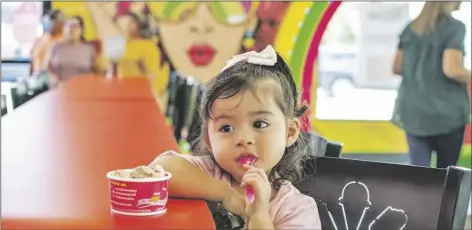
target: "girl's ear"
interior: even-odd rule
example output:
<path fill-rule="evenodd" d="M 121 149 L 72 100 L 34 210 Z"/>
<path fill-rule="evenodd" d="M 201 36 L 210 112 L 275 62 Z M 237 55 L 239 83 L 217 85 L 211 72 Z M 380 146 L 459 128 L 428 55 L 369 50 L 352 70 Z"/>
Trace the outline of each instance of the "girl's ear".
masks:
<path fill-rule="evenodd" d="M 287 132 L 286 147 L 289 147 L 295 143 L 298 138 L 300 131 L 300 126 L 301 124 L 299 119 L 298 118 L 294 118 L 289 121 Z"/>

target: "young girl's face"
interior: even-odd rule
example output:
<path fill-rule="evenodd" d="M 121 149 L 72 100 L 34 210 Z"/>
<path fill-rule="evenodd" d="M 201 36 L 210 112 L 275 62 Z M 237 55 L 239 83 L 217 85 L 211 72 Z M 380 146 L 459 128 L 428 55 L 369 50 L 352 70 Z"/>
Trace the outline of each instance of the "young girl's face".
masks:
<path fill-rule="evenodd" d="M 273 80 L 267 79 L 265 80 L 260 80 L 255 88 L 246 90 L 226 99 L 218 99 L 213 103 L 212 110 L 215 119 L 208 120 L 208 141 L 207 146 L 214 156 L 217 163 L 225 170 L 232 174 L 235 180 L 240 181 L 246 171 L 239 162 L 240 157 L 246 155 L 254 155 L 257 159 L 253 167 L 263 168 L 268 174 L 274 166 L 279 162 L 283 155 L 286 147 L 288 147 L 295 142 L 298 136 L 300 123 L 297 118 L 286 118 L 275 99 L 274 94 L 281 90 L 279 85 Z"/>

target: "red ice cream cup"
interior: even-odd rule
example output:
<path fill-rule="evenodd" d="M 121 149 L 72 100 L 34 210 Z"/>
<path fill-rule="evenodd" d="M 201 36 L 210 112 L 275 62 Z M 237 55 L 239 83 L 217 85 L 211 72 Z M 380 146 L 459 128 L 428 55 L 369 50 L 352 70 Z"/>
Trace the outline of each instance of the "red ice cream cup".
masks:
<path fill-rule="evenodd" d="M 115 213 L 120 214 L 134 216 L 146 216 L 163 214 L 167 211 L 168 191 L 168 182 L 172 176 L 170 172 L 166 172 L 164 177 L 156 178 L 145 178 L 141 179 L 123 178 L 117 177 L 113 175 L 115 170 L 107 173 L 107 177 L 109 181 L 111 210 Z M 124 169 L 123 171 L 132 170 L 134 169 Z"/>

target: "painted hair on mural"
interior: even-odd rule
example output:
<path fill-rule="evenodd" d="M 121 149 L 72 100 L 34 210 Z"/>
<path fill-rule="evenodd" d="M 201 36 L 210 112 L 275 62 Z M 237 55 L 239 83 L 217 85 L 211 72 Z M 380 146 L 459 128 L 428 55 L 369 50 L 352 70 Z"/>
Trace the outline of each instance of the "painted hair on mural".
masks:
<path fill-rule="evenodd" d="M 212 108 L 213 103 L 218 99 L 229 98 L 239 93 L 249 90 L 256 91 L 260 85 L 258 82 L 265 79 L 272 79 L 276 81 L 280 87 L 275 90 L 269 90 L 274 98 L 278 106 L 287 118 L 297 118 L 303 115 L 307 109 L 307 105 L 300 105 L 298 92 L 289 67 L 285 60 L 277 53 L 277 60 L 274 66 L 268 66 L 248 63 L 243 61 L 237 63 L 221 72 L 208 83 L 203 93 L 200 104 L 199 113 L 201 123 L 200 124 L 199 138 L 195 138 L 192 144 L 197 150 L 196 154 L 201 155 L 212 155 L 200 140 L 204 140 L 207 134 L 207 120 L 213 119 Z M 286 148 L 282 158 L 269 174 L 269 178 L 273 184 L 274 188 L 279 189 L 284 180 L 294 183 L 298 182 L 302 176 L 302 172 L 301 163 L 306 159 L 306 154 L 304 150 L 306 145 L 306 141 L 301 135 L 294 144 Z M 277 175 L 281 176 L 276 178 Z"/>

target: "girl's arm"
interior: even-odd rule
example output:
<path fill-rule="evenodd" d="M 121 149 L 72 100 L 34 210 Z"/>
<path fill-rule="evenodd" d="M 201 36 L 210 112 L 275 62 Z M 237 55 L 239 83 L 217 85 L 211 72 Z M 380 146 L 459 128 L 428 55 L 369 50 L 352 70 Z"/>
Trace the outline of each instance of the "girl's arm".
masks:
<path fill-rule="evenodd" d="M 162 166 L 167 171 L 171 173 L 172 177 L 169 181 L 169 191 L 170 195 L 175 197 L 204 199 L 215 202 L 222 202 L 227 194 L 231 194 L 233 191 L 230 185 L 213 177 L 182 157 L 173 155 L 167 155 L 157 158 L 148 166 L 153 167 L 157 164 Z"/>
<path fill-rule="evenodd" d="M 253 230 L 261 229 L 270 230 L 275 229 L 275 228 L 272 222 L 272 219 L 268 213 L 265 214 L 259 215 L 255 215 L 251 216 L 248 225 L 248 230 Z"/>
<path fill-rule="evenodd" d="M 216 170 L 217 167 L 209 157 L 198 157 L 180 154 L 170 151 L 158 157 L 149 165 L 153 168 L 156 164 L 161 165 L 164 169 L 172 174 L 172 177 L 169 181 L 169 190 L 170 196 L 186 198 L 192 198 L 203 199 L 214 202 L 221 202 L 224 208 L 233 213 L 240 216 L 244 216 L 245 202 L 245 198 L 233 189 L 230 184 L 218 179 L 222 175 L 217 175 Z M 212 173 L 215 177 L 211 176 Z"/>

